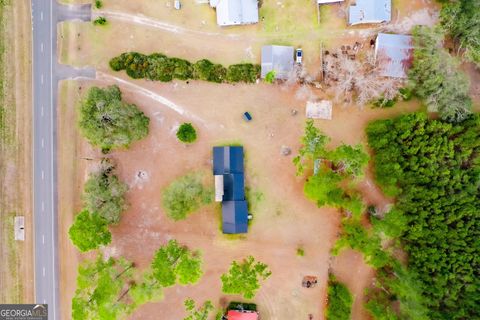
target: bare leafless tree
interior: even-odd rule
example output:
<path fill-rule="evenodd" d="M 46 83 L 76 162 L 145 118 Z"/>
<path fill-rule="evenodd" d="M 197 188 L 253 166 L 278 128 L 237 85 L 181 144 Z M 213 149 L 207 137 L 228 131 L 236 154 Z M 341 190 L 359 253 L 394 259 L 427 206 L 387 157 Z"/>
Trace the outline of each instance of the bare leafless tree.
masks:
<path fill-rule="evenodd" d="M 380 72 L 384 61 L 376 61 L 373 50 L 369 50 L 362 55 L 345 53 L 345 50 L 338 50 L 325 56 L 323 68 L 324 74 L 324 81 L 337 102 L 355 103 L 361 107 L 372 101 L 379 98 L 392 99 L 396 97 L 402 84 L 398 79 L 380 76 Z"/>

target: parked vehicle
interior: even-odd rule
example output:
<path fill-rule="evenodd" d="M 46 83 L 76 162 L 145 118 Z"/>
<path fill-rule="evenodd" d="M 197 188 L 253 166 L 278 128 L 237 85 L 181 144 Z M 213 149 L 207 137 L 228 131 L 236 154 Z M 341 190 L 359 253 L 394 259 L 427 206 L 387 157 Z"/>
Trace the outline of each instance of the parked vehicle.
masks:
<path fill-rule="evenodd" d="M 297 64 L 302 64 L 303 52 L 304 51 L 300 48 L 298 48 L 297 50 L 296 48 L 295 55 L 295 60 Z"/>
<path fill-rule="evenodd" d="M 247 121 L 247 122 L 252 120 L 252 117 L 250 113 L 249 112 L 245 112 L 243 115 L 244 120 Z"/>

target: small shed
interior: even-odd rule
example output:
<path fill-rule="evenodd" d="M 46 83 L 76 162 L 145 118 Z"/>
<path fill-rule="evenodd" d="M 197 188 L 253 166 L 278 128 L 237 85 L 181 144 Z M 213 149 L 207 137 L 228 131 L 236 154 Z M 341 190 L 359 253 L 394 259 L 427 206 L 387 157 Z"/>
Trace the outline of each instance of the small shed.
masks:
<path fill-rule="evenodd" d="M 408 70 L 412 65 L 413 61 L 413 40 L 411 36 L 407 35 L 391 34 L 379 33 L 376 40 L 375 47 L 375 57 L 376 63 L 378 63 L 380 67 L 380 73 L 382 76 L 398 78 L 406 78 Z"/>
<path fill-rule="evenodd" d="M 367 24 L 376 23 L 391 22 L 391 0 L 356 0 L 356 4 L 350 6 L 349 11 L 349 25 Z"/>
<path fill-rule="evenodd" d="M 323 100 L 315 102 L 311 101 L 308 101 L 306 105 L 306 117 L 312 119 L 316 119 L 331 120 L 332 118 L 332 109 L 333 105 L 331 101 L 326 100 Z"/>
<path fill-rule="evenodd" d="M 261 62 L 261 78 L 265 78 L 269 72 L 274 71 L 276 79 L 286 80 L 290 75 L 293 71 L 294 65 L 294 48 L 290 46 L 269 45 L 262 47 Z"/>
<path fill-rule="evenodd" d="M 14 217 L 14 239 L 20 241 L 24 241 L 25 239 L 25 233 L 24 216 L 18 216 Z"/>
<path fill-rule="evenodd" d="M 258 10 L 258 0 L 210 0 L 210 6 L 216 9 L 217 20 L 217 24 L 220 26 L 245 25 L 258 23 L 259 19 Z"/>

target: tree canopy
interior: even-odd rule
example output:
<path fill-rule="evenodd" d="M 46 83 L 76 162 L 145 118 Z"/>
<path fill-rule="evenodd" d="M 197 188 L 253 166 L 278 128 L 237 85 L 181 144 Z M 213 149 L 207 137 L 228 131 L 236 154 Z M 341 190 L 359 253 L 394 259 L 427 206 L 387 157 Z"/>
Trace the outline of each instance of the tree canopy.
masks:
<path fill-rule="evenodd" d="M 192 124 L 190 123 L 183 123 L 178 129 L 176 135 L 179 140 L 185 143 L 192 143 L 196 140 L 197 136 L 196 131 Z"/>
<path fill-rule="evenodd" d="M 457 61 L 447 52 L 442 48 L 443 38 L 443 34 L 437 29 L 433 29 L 423 26 L 418 26 L 413 29 L 414 48 L 414 56 L 413 65 L 409 72 L 409 80 L 413 89 L 415 94 L 425 102 L 430 111 L 439 112 L 440 117 L 444 120 L 451 122 L 460 122 L 467 118 L 471 112 L 472 102 L 469 96 L 469 82 L 467 77 L 459 70 Z"/>
<path fill-rule="evenodd" d="M 351 310 L 353 302 L 353 296 L 345 285 L 339 282 L 331 275 L 328 282 L 328 303 L 326 311 L 326 320 L 351 320 Z"/>
<path fill-rule="evenodd" d="M 83 199 L 85 208 L 91 212 L 94 212 L 105 219 L 110 224 L 117 224 L 120 220 L 121 214 L 127 207 L 124 196 L 128 188 L 126 184 L 120 181 L 114 173 L 114 167 L 109 161 L 103 161 L 98 171 L 91 173 L 84 187 Z"/>
<path fill-rule="evenodd" d="M 84 210 L 77 214 L 74 221 L 69 230 L 69 236 L 74 245 L 81 251 L 84 252 L 94 249 L 96 249 L 103 245 L 108 245 L 111 241 L 111 234 L 109 230 L 107 221 L 96 213 L 91 213 L 87 210 Z"/>
<path fill-rule="evenodd" d="M 389 284 L 394 296 L 412 299 L 423 295 L 426 304 L 429 308 L 427 316 L 431 319 L 472 319 L 480 317 L 478 306 L 480 302 L 480 242 L 480 201 L 478 184 L 480 172 L 479 160 L 480 144 L 480 117 L 475 114 L 458 124 L 429 119 L 423 113 L 413 113 L 393 119 L 374 121 L 367 128 L 368 141 L 375 154 L 374 160 L 376 180 L 387 194 L 399 196 L 395 208 L 387 214 L 381 223 L 374 223 L 374 227 L 399 236 L 409 257 L 408 272 L 397 267 L 394 273 L 396 278 L 403 277 L 402 283 Z M 406 304 L 407 310 L 420 319 L 419 315 L 422 311 L 421 302 L 413 305 Z M 411 295 L 414 287 L 420 289 L 420 294 Z M 412 276 L 416 279 L 417 285 L 409 285 L 414 282 Z M 400 285 L 408 285 L 408 290 Z"/>
<path fill-rule="evenodd" d="M 174 181 L 163 191 L 162 200 L 163 207 L 166 209 L 167 216 L 176 221 L 184 219 L 191 213 L 199 209 L 201 205 L 209 204 L 212 200 L 212 190 L 203 185 L 202 177 L 200 174 L 192 173 L 193 174 L 188 174 Z"/>
<path fill-rule="evenodd" d="M 309 176 L 304 186 L 304 192 L 307 198 L 316 202 L 318 206 L 329 206 L 345 210 L 349 213 L 357 217 L 361 215 L 364 209 L 363 201 L 354 187 L 350 187 L 357 178 L 362 176 L 366 165 L 369 160 L 368 154 L 366 154 L 361 145 L 351 146 L 343 144 L 336 148 L 331 150 L 325 148 L 330 139 L 322 133 L 319 129 L 314 126 L 313 121 L 310 120 L 306 122 L 305 133 L 301 140 L 302 146 L 299 151 L 299 155 L 295 157 L 293 161 L 297 168 L 297 174 L 302 174 L 304 170 L 313 168 L 313 175 Z"/>
<path fill-rule="evenodd" d="M 198 251 L 191 251 L 186 247 L 181 245 L 175 240 L 170 240 L 166 245 L 157 250 L 151 265 L 152 276 L 161 286 L 166 287 L 172 286 L 178 283 L 182 285 L 186 285 L 195 283 L 199 280 L 203 273 L 201 268 L 202 260 Z"/>
<path fill-rule="evenodd" d="M 81 263 L 78 269 L 77 286 L 72 302 L 72 318 L 75 320 L 99 320 L 118 319 L 123 318 L 132 311 L 131 306 L 126 303 L 126 297 L 129 289 L 124 289 L 124 284 L 132 279 L 133 264 L 123 259 L 116 260 L 111 258 L 105 261 L 100 257 L 94 261 L 87 260 Z"/>
<path fill-rule="evenodd" d="M 443 5 L 440 16 L 442 25 L 459 45 L 459 47 L 465 50 L 465 57 L 469 60 L 480 66 L 480 9 L 480 0 L 459 0 L 451 1 L 447 0 Z"/>
<path fill-rule="evenodd" d="M 208 320 L 210 314 L 212 310 L 213 312 L 214 307 L 211 301 L 205 301 L 200 307 L 196 308 L 194 299 L 188 299 L 184 301 L 185 308 L 188 314 L 189 315 L 182 320 Z"/>
<path fill-rule="evenodd" d="M 249 299 L 253 298 L 260 287 L 260 280 L 265 280 L 272 274 L 265 263 L 255 261 L 254 257 L 250 256 L 241 262 L 233 261 L 229 270 L 229 271 L 221 276 L 222 286 L 222 291 L 227 294 L 241 294 L 244 298 Z"/>
<path fill-rule="evenodd" d="M 129 104 L 123 101 L 119 87 L 114 85 L 106 88 L 91 87 L 86 97 L 81 104 L 79 125 L 82 133 L 89 142 L 94 145 L 99 147 L 106 152 L 119 147 L 128 147 L 133 142 L 142 139 L 148 135 L 149 119 L 133 104 Z"/>
<path fill-rule="evenodd" d="M 118 56 L 111 59 L 109 65 L 115 71 L 126 70 L 127 75 L 135 79 L 145 78 L 150 80 L 168 82 L 174 79 L 185 80 L 191 79 L 209 81 L 217 83 L 226 82 L 235 83 L 239 82 L 254 83 L 260 77 L 260 66 L 255 64 L 245 63 L 231 65 L 227 67 L 212 62 L 206 59 L 203 59 L 193 63 L 186 60 L 174 57 L 169 57 L 160 53 L 154 53 L 149 55 L 145 55 L 137 52 L 125 52 Z"/>

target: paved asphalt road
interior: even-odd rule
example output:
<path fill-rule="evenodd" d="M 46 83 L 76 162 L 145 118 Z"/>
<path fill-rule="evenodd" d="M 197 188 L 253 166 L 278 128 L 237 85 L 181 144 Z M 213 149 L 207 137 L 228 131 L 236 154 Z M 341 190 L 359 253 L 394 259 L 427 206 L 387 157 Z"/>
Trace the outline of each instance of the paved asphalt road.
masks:
<path fill-rule="evenodd" d="M 57 30 L 57 22 L 70 19 L 90 20 L 91 6 L 65 6 L 57 4 L 55 0 L 32 0 L 32 19 L 33 43 L 32 47 L 33 63 L 33 156 L 34 167 L 33 182 L 35 240 L 35 303 L 48 303 L 49 313 L 49 319 L 60 319 L 59 307 L 59 280 L 57 230 L 56 141 L 56 112 L 58 81 L 62 78 L 95 77 L 95 71 L 91 69 L 76 69 L 65 66 L 60 66 L 57 62 L 56 44 Z"/>

